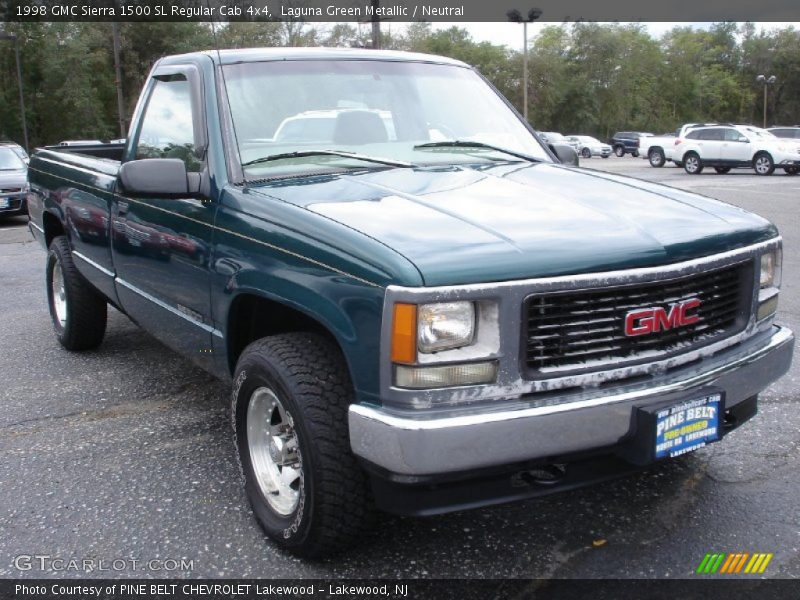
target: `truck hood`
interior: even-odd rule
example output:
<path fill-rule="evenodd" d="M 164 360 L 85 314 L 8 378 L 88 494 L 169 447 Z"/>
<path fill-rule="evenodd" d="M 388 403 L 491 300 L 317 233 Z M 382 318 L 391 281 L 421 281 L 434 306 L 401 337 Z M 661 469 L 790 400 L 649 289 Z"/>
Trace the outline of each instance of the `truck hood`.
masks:
<path fill-rule="evenodd" d="M 602 172 L 546 163 L 504 164 L 487 166 L 455 166 L 389 170 L 272 181 L 251 190 L 313 211 L 385 244 L 411 261 L 418 268 L 426 286 L 463 284 L 562 275 L 668 264 L 730 250 L 774 237 L 778 231 L 766 220 L 733 206 L 681 190 Z"/>

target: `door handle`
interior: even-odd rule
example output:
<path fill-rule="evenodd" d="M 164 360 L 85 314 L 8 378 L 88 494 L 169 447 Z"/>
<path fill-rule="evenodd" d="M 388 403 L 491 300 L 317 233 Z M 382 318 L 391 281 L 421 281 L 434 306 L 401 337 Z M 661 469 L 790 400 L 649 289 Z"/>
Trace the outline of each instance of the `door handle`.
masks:
<path fill-rule="evenodd" d="M 118 215 L 121 216 L 127 214 L 129 208 L 129 204 L 126 202 L 118 202 Z"/>

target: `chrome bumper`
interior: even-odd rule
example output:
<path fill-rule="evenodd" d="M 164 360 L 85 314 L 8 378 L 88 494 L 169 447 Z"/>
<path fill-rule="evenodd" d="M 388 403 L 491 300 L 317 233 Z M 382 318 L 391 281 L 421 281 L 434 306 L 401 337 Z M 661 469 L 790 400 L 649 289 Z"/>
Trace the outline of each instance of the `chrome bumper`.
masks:
<path fill-rule="evenodd" d="M 521 398 L 513 402 L 487 408 L 440 411 L 399 411 L 357 404 L 349 408 L 349 427 L 352 452 L 374 465 L 398 475 L 435 475 L 483 468 L 601 448 L 615 444 L 629 432 L 633 408 L 656 404 L 668 395 L 683 391 L 688 395 L 701 388 L 712 385 L 725 391 L 726 407 L 731 407 L 759 393 L 788 370 L 792 359 L 794 336 L 788 328 L 776 327 L 724 351 L 644 384 L 584 392 L 566 402 L 550 401 L 543 405 L 538 399 Z"/>

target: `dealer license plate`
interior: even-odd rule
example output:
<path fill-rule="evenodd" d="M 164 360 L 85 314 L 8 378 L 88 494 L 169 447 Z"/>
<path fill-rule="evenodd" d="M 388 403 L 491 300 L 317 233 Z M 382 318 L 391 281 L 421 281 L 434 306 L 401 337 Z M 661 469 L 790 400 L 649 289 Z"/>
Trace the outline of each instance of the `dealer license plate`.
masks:
<path fill-rule="evenodd" d="M 719 417 L 722 395 L 717 393 L 700 398 L 682 402 L 678 404 L 658 411 L 656 417 L 655 458 L 674 457 L 695 450 L 720 439 Z"/>

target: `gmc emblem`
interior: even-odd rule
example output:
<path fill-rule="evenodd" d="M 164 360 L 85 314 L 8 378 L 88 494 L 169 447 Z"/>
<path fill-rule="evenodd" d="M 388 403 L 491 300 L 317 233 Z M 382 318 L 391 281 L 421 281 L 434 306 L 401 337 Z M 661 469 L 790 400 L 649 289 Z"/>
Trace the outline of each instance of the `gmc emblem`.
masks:
<path fill-rule="evenodd" d="M 699 299 L 694 298 L 680 302 L 671 305 L 669 311 L 661 307 L 636 309 L 626 313 L 624 330 L 626 336 L 640 336 L 694 324 L 700 321 L 700 316 L 695 312 L 690 312 L 702 305 Z"/>

